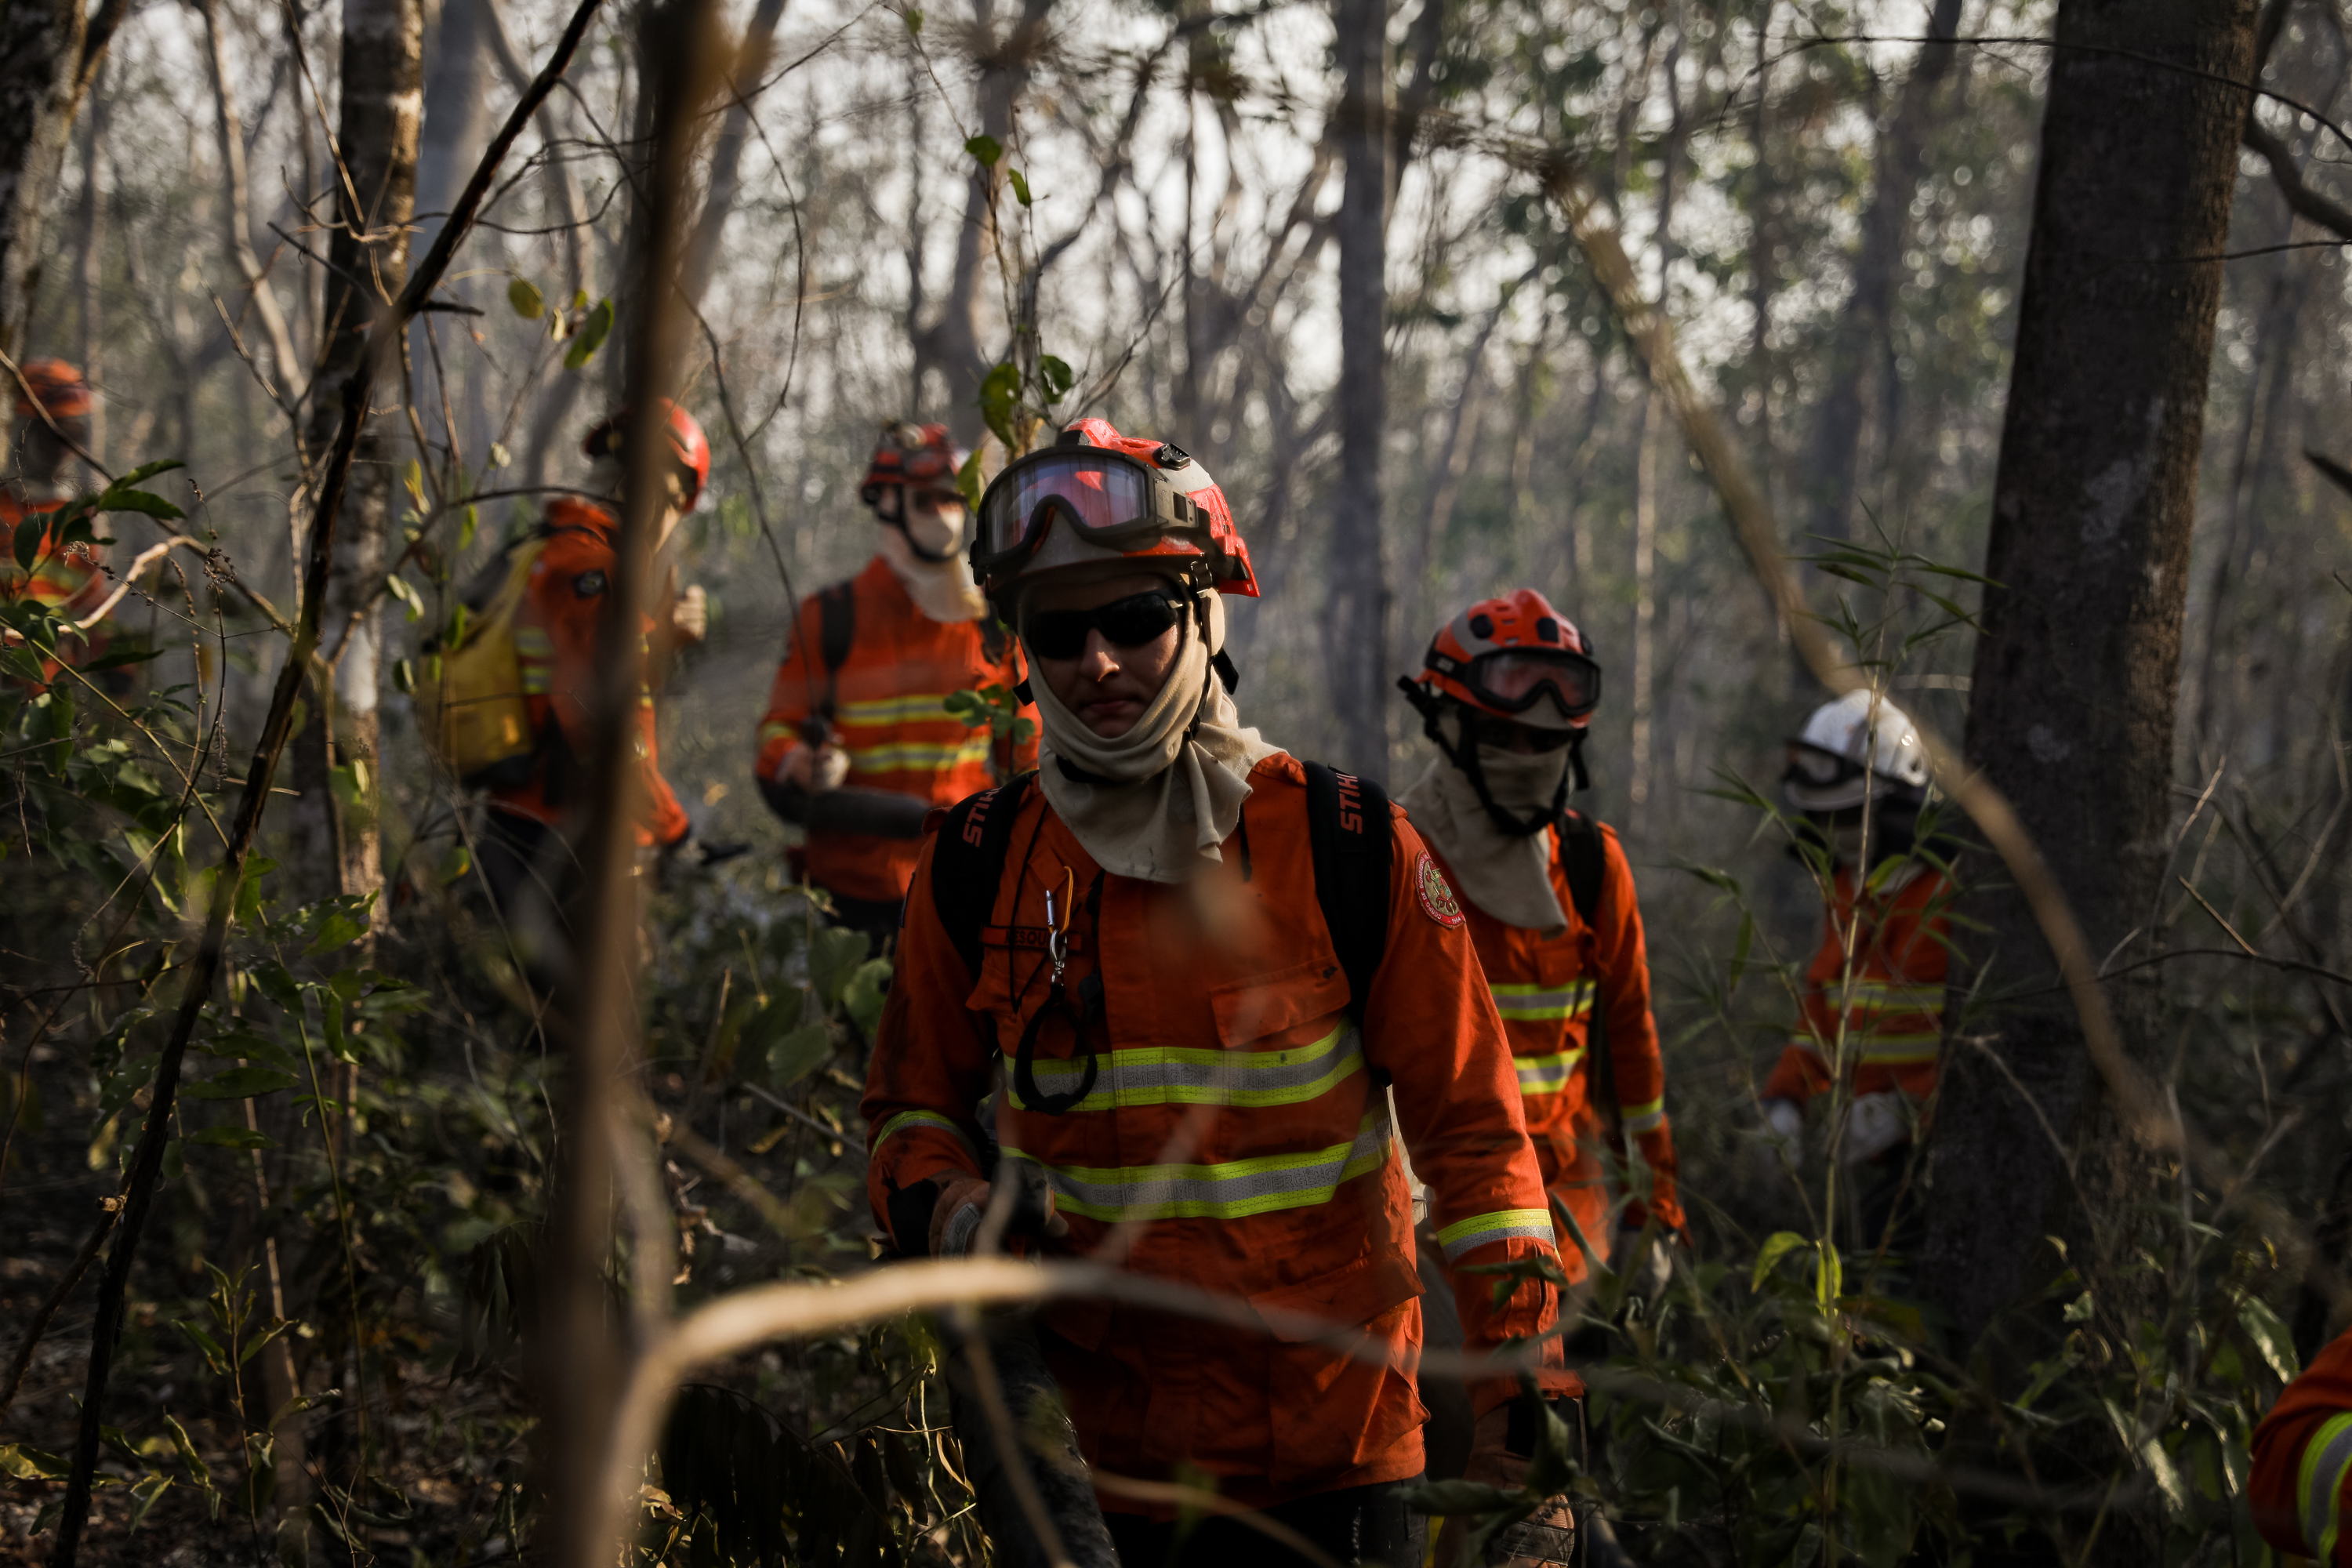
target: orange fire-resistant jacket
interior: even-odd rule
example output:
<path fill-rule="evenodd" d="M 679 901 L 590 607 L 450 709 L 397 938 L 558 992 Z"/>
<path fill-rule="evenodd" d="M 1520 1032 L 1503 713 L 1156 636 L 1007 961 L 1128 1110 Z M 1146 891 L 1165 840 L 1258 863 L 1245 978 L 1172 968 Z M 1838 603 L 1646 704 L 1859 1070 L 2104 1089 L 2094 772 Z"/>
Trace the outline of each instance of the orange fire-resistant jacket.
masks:
<path fill-rule="evenodd" d="M 2290 1384 L 2253 1435 L 2249 1500 L 2255 1524 L 2264 1539 L 2279 1551 L 2333 1565 L 2352 1565 L 2352 1531 L 2347 1531 L 2347 1488 L 2352 1488 L 2352 1331 L 2323 1348 L 2302 1375 Z"/>
<path fill-rule="evenodd" d="M 1604 869 L 1595 930 L 1576 910 L 1554 830 L 1550 829 L 1552 886 L 1569 922 L 1565 933 L 1548 939 L 1536 931 L 1506 925 L 1467 900 L 1462 900 L 1470 932 L 1512 1050 L 1525 1115 L 1549 1190 L 1565 1204 L 1597 1255 L 1608 1257 L 1606 1168 L 1602 1109 L 1594 1104 L 1588 1040 L 1596 1001 L 1601 1011 L 1621 1123 L 1648 1170 L 1652 1204 L 1662 1224 L 1679 1231 L 1685 1222 L 1675 1194 L 1675 1154 L 1664 1104 L 1664 1068 L 1652 1007 L 1643 931 L 1629 864 L 1614 829 L 1600 824 Z M 1562 1237 L 1562 1263 L 1571 1279 L 1584 1273 L 1582 1250 Z M 1626 1223 L 1640 1226 L 1648 1212 L 1637 1196 L 1627 1205 Z"/>
<path fill-rule="evenodd" d="M 1035 762 L 1035 742 L 992 745 L 989 729 L 969 727 L 945 710 L 948 696 L 992 683 L 1012 687 L 1021 679 L 1011 646 L 994 660 L 986 653 L 978 622 L 940 623 L 922 614 L 883 557 L 877 555 L 853 581 L 853 636 L 845 663 L 833 677 L 835 739 L 851 763 L 845 783 L 913 795 L 937 806 L 950 805 Z M 801 603 L 791 644 L 773 680 L 754 771 L 762 781 L 777 782 L 786 758 L 802 745 L 802 727 L 824 700 L 827 680 L 821 651 L 821 599 L 814 595 Z M 863 835 L 815 835 L 805 847 L 805 868 L 810 880 L 845 897 L 887 902 L 905 896 L 922 842 Z"/>
<path fill-rule="evenodd" d="M 1949 953 L 1947 942 L 1951 885 L 1944 873 L 1916 860 L 1895 869 L 1881 886 L 1857 900 L 1855 868 L 1839 867 L 1822 942 L 1808 970 L 1801 1016 L 1762 1094 L 1800 1103 L 1831 1087 L 1831 1060 L 1841 1058 L 1848 1064 L 1856 1096 L 1898 1089 L 1916 1100 L 1926 1100 L 1935 1087 Z"/>
<path fill-rule="evenodd" d="M 1114 1474 L 1163 1479 L 1186 1460 L 1219 1477 L 1221 1493 L 1249 1505 L 1415 1476 L 1424 1466 L 1414 1380 L 1422 1339 L 1411 1198 L 1394 1144 L 1391 1106 L 1424 1181 L 1472 1351 L 1549 1329 L 1558 1310 L 1552 1287 L 1523 1281 L 1497 1310 L 1485 1265 L 1557 1256 L 1538 1160 L 1527 1136 L 1507 1047 L 1454 900 L 1401 811 L 1394 812 L 1387 940 L 1360 1031 L 1349 1020 L 1348 983 L 1316 899 L 1303 768 L 1279 752 L 1262 761 L 1223 863 L 1185 887 L 1105 875 L 1034 787 L 1024 793 L 975 977 L 940 926 L 929 881 L 938 837 L 928 841 L 906 907 L 898 964 L 866 1081 L 870 1200 L 886 1228 L 891 1191 L 979 1166 L 992 1061 L 1003 1052 L 1002 1100 L 992 1120 L 1003 1150 L 1045 1166 L 1072 1233 L 1049 1249 L 1084 1257 L 1109 1242 L 1129 1270 L 1353 1330 L 1369 1360 L 1309 1338 L 1294 1321 L 1261 1333 L 1123 1304 L 1070 1300 L 1043 1310 L 1046 1350 L 1090 1463 Z M 1024 1107 L 1012 1066 L 1018 1042 L 1050 993 L 1045 899 L 1075 889 L 1067 994 L 1098 973 L 1104 984 L 1096 1088 L 1065 1115 Z M 1073 1093 L 1085 1080 L 1073 1028 L 1056 1014 L 1040 1029 L 1034 1070 L 1041 1093 Z M 1578 1392 L 1553 1343 L 1542 1382 L 1553 1393 Z M 1473 1384 L 1482 1412 L 1510 1397 L 1510 1379 Z"/>
<path fill-rule="evenodd" d="M 609 511 L 575 498 L 560 496 L 544 509 L 550 536 L 531 566 L 514 632 L 532 731 L 540 740 L 529 783 L 491 792 L 493 806 L 551 824 L 586 804 L 581 761 L 590 744 L 597 640 L 606 616 L 616 563 L 612 534 L 618 523 Z M 638 763 L 642 772 L 646 816 L 637 831 L 640 846 L 677 844 L 690 833 L 690 821 L 660 771 L 653 694 L 641 686 L 638 700 Z M 641 632 L 650 643 L 655 623 L 645 616 Z"/>
<path fill-rule="evenodd" d="M 30 597 L 61 616 L 78 619 L 89 616 L 110 591 L 101 567 L 105 558 L 104 546 L 85 543 L 59 549 L 50 532 L 44 531 L 30 574 L 15 561 L 12 545 L 16 527 L 24 519 L 56 511 L 66 504 L 66 499 L 27 502 L 7 488 L 0 488 L 0 598 Z M 77 668 L 104 647 L 104 631 L 95 628 L 81 639 L 80 651 L 72 656 Z M 56 659 L 44 658 L 44 679 L 56 678 L 58 668 Z"/>

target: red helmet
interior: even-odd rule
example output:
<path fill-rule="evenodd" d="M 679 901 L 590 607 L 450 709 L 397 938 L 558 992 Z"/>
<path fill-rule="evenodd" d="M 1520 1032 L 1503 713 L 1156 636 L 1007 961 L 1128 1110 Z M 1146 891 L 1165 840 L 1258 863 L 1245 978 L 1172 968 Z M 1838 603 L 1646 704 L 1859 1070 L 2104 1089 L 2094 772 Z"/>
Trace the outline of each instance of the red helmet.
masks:
<path fill-rule="evenodd" d="M 1589 640 L 1535 589 L 1524 588 L 1472 605 L 1440 629 L 1431 642 L 1419 680 L 1424 687 L 1474 709 L 1538 729 L 1585 731 L 1600 696 L 1601 672 Z"/>
<path fill-rule="evenodd" d="M 1171 559 L 1190 563 L 1198 586 L 1214 585 L 1221 593 L 1255 597 L 1259 595 L 1248 552 L 1222 491 L 1201 465 L 1175 445 L 1150 438 L 1123 437 L 1106 420 L 1086 417 L 1066 427 L 1055 444 L 1013 461 L 993 480 L 981 500 L 971 551 L 973 574 L 992 594 L 1023 576 L 1071 565 L 1119 559 Z"/>
<path fill-rule="evenodd" d="M 667 411 L 667 435 L 680 466 L 690 478 L 681 510 L 692 510 L 707 486 L 711 466 L 710 447 L 704 431 L 693 416 L 670 399 L 660 400 Z M 621 455 L 632 410 L 625 406 L 593 426 L 583 442 L 583 453 L 593 459 Z"/>
<path fill-rule="evenodd" d="M 70 363 L 56 357 L 26 361 L 21 367 L 22 383 L 15 388 L 14 405 L 17 417 L 27 418 L 37 417 L 35 398 L 51 419 L 61 420 L 87 417 L 91 413 L 92 394 L 81 373 Z M 26 397 L 26 386 L 30 388 L 34 398 Z"/>
<path fill-rule="evenodd" d="M 897 485 L 918 490 L 955 491 L 958 474 L 967 456 L 956 447 L 946 425 L 898 422 L 886 426 L 871 458 L 859 495 L 864 505 L 877 506 L 886 487 Z"/>

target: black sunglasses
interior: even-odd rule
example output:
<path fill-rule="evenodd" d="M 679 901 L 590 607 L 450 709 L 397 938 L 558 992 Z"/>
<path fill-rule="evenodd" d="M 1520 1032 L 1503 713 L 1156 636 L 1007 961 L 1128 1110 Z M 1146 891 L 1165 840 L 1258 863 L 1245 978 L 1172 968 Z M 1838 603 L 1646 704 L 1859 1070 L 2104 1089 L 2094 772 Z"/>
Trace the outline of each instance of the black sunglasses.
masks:
<path fill-rule="evenodd" d="M 1035 657 L 1058 660 L 1075 658 L 1084 654 L 1089 631 L 1099 630 L 1108 643 L 1121 648 L 1134 648 L 1154 642 L 1176 626 L 1186 611 L 1186 602 L 1158 589 L 1124 597 L 1091 609 L 1034 612 L 1024 617 L 1021 637 Z"/>

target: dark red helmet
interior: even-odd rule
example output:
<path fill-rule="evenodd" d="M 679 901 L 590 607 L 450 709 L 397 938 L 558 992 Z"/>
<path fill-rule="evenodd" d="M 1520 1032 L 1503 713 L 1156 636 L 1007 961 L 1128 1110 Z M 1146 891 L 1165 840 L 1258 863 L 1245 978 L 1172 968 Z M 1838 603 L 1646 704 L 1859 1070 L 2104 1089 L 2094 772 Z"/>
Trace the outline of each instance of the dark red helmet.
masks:
<path fill-rule="evenodd" d="M 1170 442 L 1122 436 L 1106 420 L 1087 417 L 1065 428 L 1055 444 L 1014 460 L 991 483 L 980 504 L 971 557 L 974 574 L 993 594 L 1023 576 L 1097 561 L 1124 558 L 1196 563 L 1199 582 L 1229 595 L 1258 596 L 1249 554 L 1221 489 L 1198 462 Z"/>
<path fill-rule="evenodd" d="M 885 488 L 895 485 L 916 490 L 955 491 L 957 476 L 967 456 L 957 448 L 945 424 L 898 422 L 886 426 L 873 453 L 860 492 L 861 502 L 870 507 L 878 504 Z"/>
<path fill-rule="evenodd" d="M 51 419 L 61 421 L 87 417 L 92 410 L 92 392 L 79 369 L 58 358 L 41 358 L 25 362 L 21 367 L 22 383 L 14 388 L 14 407 L 17 417 L 30 418 L 44 410 Z M 26 396 L 26 387 L 30 387 L 33 398 Z"/>
<path fill-rule="evenodd" d="M 1583 731 L 1601 696 L 1601 673 L 1588 639 L 1535 589 L 1524 588 L 1472 605 L 1438 631 L 1430 645 L 1419 679 L 1427 688 L 1481 711 L 1542 729 Z"/>
<path fill-rule="evenodd" d="M 697 420 L 676 403 L 665 397 L 667 434 L 680 466 L 690 478 L 682 509 L 691 510 L 707 487 L 711 466 L 711 454 L 707 437 Z M 593 459 L 621 455 L 632 410 L 624 406 L 591 428 L 583 443 L 583 453 Z"/>

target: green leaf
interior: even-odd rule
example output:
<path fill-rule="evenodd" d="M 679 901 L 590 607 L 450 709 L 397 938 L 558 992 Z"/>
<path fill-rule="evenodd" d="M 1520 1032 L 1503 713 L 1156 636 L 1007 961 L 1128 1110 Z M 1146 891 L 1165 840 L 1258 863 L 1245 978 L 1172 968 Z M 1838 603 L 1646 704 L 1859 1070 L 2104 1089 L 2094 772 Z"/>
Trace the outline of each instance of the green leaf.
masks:
<path fill-rule="evenodd" d="M 184 460 L 165 458 L 153 461 L 140 466 L 120 476 L 114 482 L 113 489 L 139 484 L 158 474 L 182 468 L 186 466 Z"/>
<path fill-rule="evenodd" d="M 1075 386 L 1075 373 L 1066 363 L 1055 355 L 1044 354 L 1039 358 L 1038 377 L 1045 402 L 1050 405 L 1058 403 Z"/>
<path fill-rule="evenodd" d="M 273 1141 L 257 1131 L 232 1126 L 218 1126 L 205 1129 L 191 1135 L 185 1142 L 200 1145 L 242 1150 L 266 1149 L 276 1146 Z M 270 1069 L 252 1069 L 266 1072 Z"/>
<path fill-rule="evenodd" d="M 919 36 L 925 18 L 925 14 L 921 9 L 909 7 L 904 14 L 905 24 L 910 36 Z"/>
<path fill-rule="evenodd" d="M 1741 921 L 1737 933 L 1729 968 L 1727 991 L 1736 990 L 1743 975 L 1750 952 L 1755 933 L 1755 923 L 1752 912 L 1743 910 Z"/>
<path fill-rule="evenodd" d="M 1802 1236 L 1793 1232 L 1783 1231 L 1775 1234 L 1767 1240 L 1759 1253 L 1751 1277 L 1751 1290 L 1760 1290 L 1764 1280 L 1778 1262 L 1791 1251 L 1809 1247 L 1812 1245 Z"/>
<path fill-rule="evenodd" d="M 830 1026 L 822 1019 L 805 1023 L 785 1033 L 771 1045 L 768 1059 L 768 1087 L 779 1095 L 819 1068 L 833 1053 L 833 1040 Z M 797 995 L 780 1000 L 772 1006 L 798 1006 Z"/>
<path fill-rule="evenodd" d="M 419 460 L 413 458 L 407 464 L 403 474 L 404 487 L 415 506 L 421 510 L 425 506 L 425 502 L 423 468 Z"/>
<path fill-rule="evenodd" d="M 892 973 L 892 964 L 887 959 L 877 958 L 868 961 L 854 971 L 843 990 L 843 1004 L 845 1012 L 863 1036 L 870 1040 L 875 1037 L 887 998 Z"/>
<path fill-rule="evenodd" d="M 231 1068 L 203 1080 L 188 1082 L 183 1090 L 190 1099 L 217 1100 L 242 1100 L 262 1096 L 288 1087 L 297 1081 L 293 1073 L 265 1066 L 248 1065 Z M 194 1136 L 197 1142 L 221 1143 L 223 1140 L 208 1137 L 207 1133 L 227 1131 L 243 1138 L 257 1138 L 261 1135 L 233 1129 L 208 1129 Z M 266 1147 L 266 1140 L 260 1143 L 239 1142 L 229 1146 L 245 1147 Z"/>
<path fill-rule="evenodd" d="M 63 1479 L 70 1474 L 72 1465 L 64 1458 L 26 1444 L 13 1443 L 0 1446 L 0 1471 L 19 1479 Z"/>
<path fill-rule="evenodd" d="M 518 316 L 527 320 L 538 320 L 545 313 L 545 301 L 541 290 L 527 279 L 517 278 L 510 281 L 507 292 L 510 306 Z"/>
<path fill-rule="evenodd" d="M 169 521 L 184 519 L 186 515 L 183 510 L 163 498 L 143 490 L 111 488 L 100 497 L 100 510 L 110 511 L 127 511 Z"/>
<path fill-rule="evenodd" d="M 1029 185 L 1023 173 L 1019 169 L 1008 168 L 1007 176 L 1016 200 L 1022 206 L 1026 207 L 1032 205 L 1032 197 Z"/>
<path fill-rule="evenodd" d="M 319 921 L 316 936 L 304 949 L 306 956 L 314 956 L 341 948 L 366 934 L 368 923 L 341 910 L 331 910 Z"/>
<path fill-rule="evenodd" d="M 470 548 L 478 536 L 478 509 L 470 504 L 463 509 L 457 548 L 461 551 Z M 510 459 L 504 447 L 494 442 L 491 450 L 492 467 L 503 467 Z"/>
<path fill-rule="evenodd" d="M 608 297 L 599 300 L 586 314 L 564 358 L 566 369 L 576 371 L 585 366 L 608 336 L 614 323 L 614 309 L 612 300 Z"/>
<path fill-rule="evenodd" d="M 41 513 L 23 518 L 16 526 L 13 542 L 13 553 L 18 567 L 29 572 L 38 556 L 40 542 L 47 529 L 47 518 Z"/>
<path fill-rule="evenodd" d="M 149 1474 L 131 1488 L 131 1495 L 137 1501 L 130 1519 L 127 1534 L 135 1534 L 156 1502 L 173 1484 L 172 1478 L 162 1474 Z"/>
<path fill-rule="evenodd" d="M 983 380 L 976 402 L 990 427 L 1009 448 L 1017 446 L 1019 437 L 1014 422 L 1020 405 L 1021 376 L 1017 366 L 1008 361 L 994 367 Z"/>
<path fill-rule="evenodd" d="M 386 590 L 406 607 L 408 622 L 414 623 L 421 619 L 425 613 L 425 606 L 415 586 L 396 572 L 386 578 Z"/>
<path fill-rule="evenodd" d="M 164 650 L 160 648 L 144 648 L 134 646 L 128 646 L 110 651 L 82 668 L 86 673 L 93 673 L 117 668 L 147 662 L 162 657 Z"/>
<path fill-rule="evenodd" d="M 183 1320 L 176 1322 L 176 1326 L 194 1343 L 208 1363 L 216 1373 L 226 1376 L 231 1370 L 228 1357 L 217 1342 L 204 1329 L 190 1321 Z M 175 1436 L 184 1441 L 184 1436 L 174 1425 Z"/>
<path fill-rule="evenodd" d="M 2283 1382 L 2291 1382 L 2300 1374 L 2301 1367 L 2291 1333 L 2267 1304 L 2258 1298 L 2249 1296 L 2238 1314 L 2240 1325 L 2274 1374 Z"/>
<path fill-rule="evenodd" d="M 1003 154 L 1002 144 L 992 137 L 983 133 L 968 139 L 964 145 L 966 151 L 985 167 L 993 169 Z"/>

